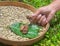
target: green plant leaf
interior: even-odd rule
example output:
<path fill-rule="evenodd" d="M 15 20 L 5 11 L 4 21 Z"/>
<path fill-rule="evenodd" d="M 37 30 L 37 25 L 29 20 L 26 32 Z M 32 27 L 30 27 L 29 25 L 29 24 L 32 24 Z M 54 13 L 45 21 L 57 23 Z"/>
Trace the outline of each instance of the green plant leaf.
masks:
<path fill-rule="evenodd" d="M 28 25 L 28 33 L 27 34 L 23 34 L 20 30 L 21 25 L 25 25 L 21 23 L 16 22 L 18 23 L 14 23 L 11 25 L 10 26 L 11 31 L 20 36 L 29 38 L 33 38 L 37 37 L 40 29 L 40 26 L 32 24 Z"/>
<path fill-rule="evenodd" d="M 11 25 L 10 26 L 11 31 L 20 36 L 24 36 L 23 35 L 20 31 L 20 29 L 21 23 L 15 23 Z"/>

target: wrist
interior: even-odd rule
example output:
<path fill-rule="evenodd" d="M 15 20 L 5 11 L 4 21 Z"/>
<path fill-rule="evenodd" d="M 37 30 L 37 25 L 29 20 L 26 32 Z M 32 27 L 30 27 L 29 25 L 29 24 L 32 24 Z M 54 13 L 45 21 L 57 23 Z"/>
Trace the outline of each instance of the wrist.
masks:
<path fill-rule="evenodd" d="M 57 0 L 53 2 L 48 6 L 51 8 L 56 11 L 60 10 L 60 0 Z"/>

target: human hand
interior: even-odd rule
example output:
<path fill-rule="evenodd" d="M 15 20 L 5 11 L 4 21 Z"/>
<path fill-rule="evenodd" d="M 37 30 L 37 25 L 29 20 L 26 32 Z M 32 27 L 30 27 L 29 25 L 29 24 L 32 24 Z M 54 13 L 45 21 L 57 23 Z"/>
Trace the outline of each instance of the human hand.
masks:
<path fill-rule="evenodd" d="M 45 6 L 40 8 L 32 15 L 33 16 L 29 18 L 33 21 L 30 21 L 36 23 L 39 25 L 45 26 L 49 21 L 50 23 L 50 21 L 54 16 L 56 11 L 53 7 L 49 6 Z"/>

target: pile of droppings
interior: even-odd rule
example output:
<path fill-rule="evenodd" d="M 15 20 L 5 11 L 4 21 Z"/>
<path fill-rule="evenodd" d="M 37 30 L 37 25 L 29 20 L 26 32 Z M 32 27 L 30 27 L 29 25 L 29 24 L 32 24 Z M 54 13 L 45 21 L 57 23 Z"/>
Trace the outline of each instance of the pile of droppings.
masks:
<path fill-rule="evenodd" d="M 18 41 L 22 41 L 29 40 L 29 38 L 23 38 L 17 35 L 12 32 L 11 31 L 8 27 L 10 25 L 16 22 L 22 22 L 28 24 L 30 23 L 28 19 L 27 20 L 26 15 L 30 15 L 34 13 L 32 11 L 25 8 L 13 6 L 0 6 L 0 37 L 10 40 Z"/>

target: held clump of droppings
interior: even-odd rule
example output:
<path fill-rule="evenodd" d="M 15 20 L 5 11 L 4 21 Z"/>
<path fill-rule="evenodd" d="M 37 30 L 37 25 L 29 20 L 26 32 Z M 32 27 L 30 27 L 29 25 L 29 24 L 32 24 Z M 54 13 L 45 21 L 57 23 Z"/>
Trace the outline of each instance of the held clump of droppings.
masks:
<path fill-rule="evenodd" d="M 23 34 L 27 34 L 28 32 L 28 25 L 22 25 L 20 28 L 20 29 Z"/>
<path fill-rule="evenodd" d="M 31 22 L 29 23 L 37 24 L 37 21 L 33 19 L 37 17 L 30 15 L 25 16 L 27 17 L 27 19 Z"/>

